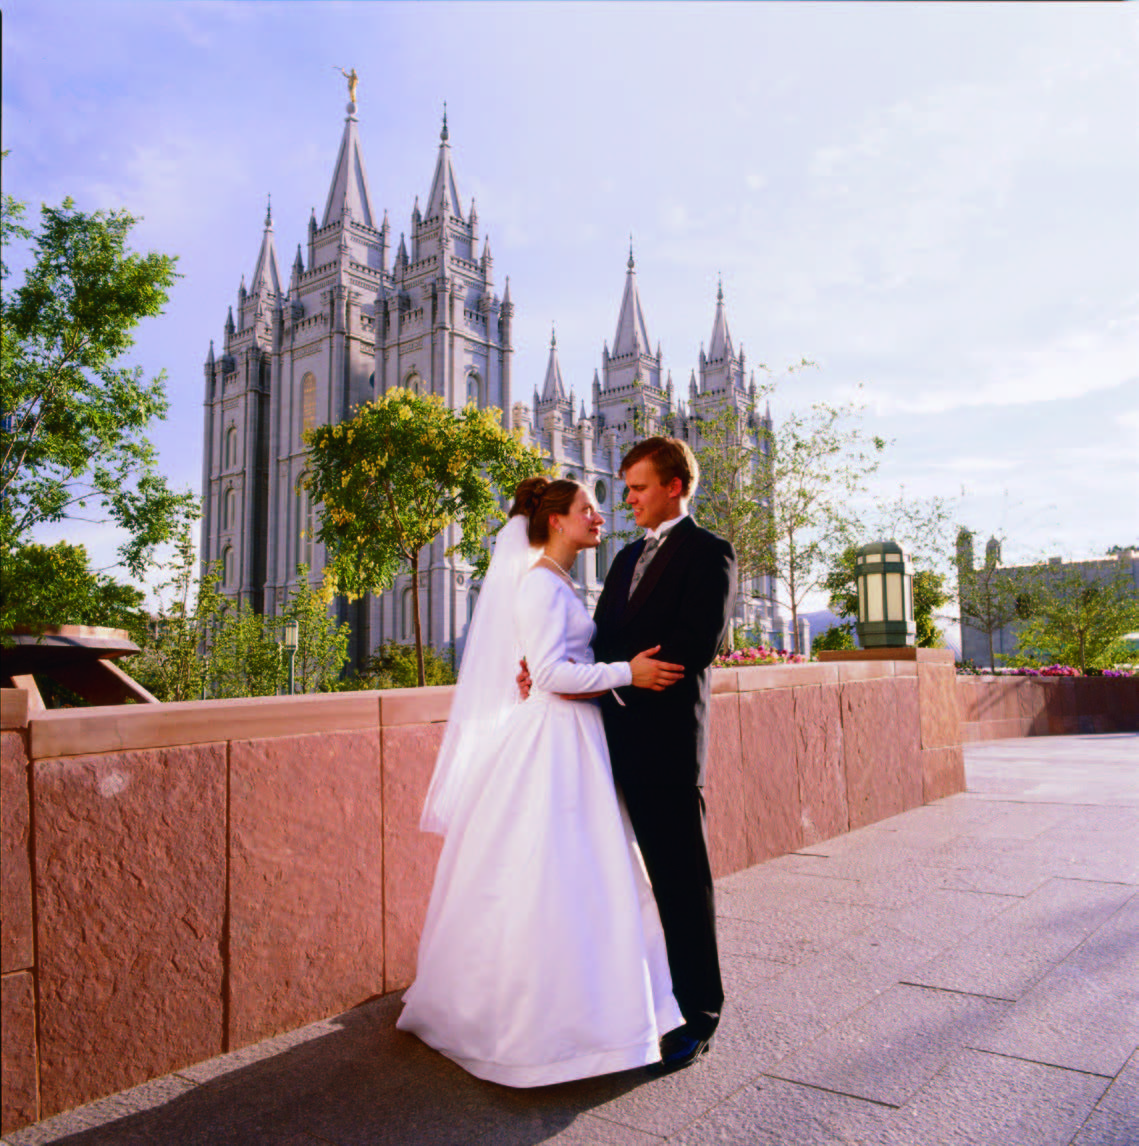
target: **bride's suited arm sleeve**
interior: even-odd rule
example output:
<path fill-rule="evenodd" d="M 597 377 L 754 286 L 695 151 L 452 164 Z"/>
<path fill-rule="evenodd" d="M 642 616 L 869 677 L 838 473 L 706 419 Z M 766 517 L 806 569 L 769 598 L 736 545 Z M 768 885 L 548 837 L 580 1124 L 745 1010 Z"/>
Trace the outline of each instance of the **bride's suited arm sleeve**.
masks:
<path fill-rule="evenodd" d="M 734 550 L 729 542 L 717 538 L 688 573 L 683 593 L 670 626 L 661 636 L 661 650 L 657 655 L 658 659 L 683 664 L 688 671 L 699 671 L 707 667 L 717 654 L 721 638 L 735 602 L 737 579 L 737 565 Z"/>
<path fill-rule="evenodd" d="M 519 595 L 517 610 L 518 626 L 534 686 L 546 692 L 569 694 L 602 691 L 631 684 L 632 674 L 629 662 L 592 664 L 574 663 L 568 659 L 566 638 L 567 600 L 553 576 L 539 571 L 525 577 Z"/>

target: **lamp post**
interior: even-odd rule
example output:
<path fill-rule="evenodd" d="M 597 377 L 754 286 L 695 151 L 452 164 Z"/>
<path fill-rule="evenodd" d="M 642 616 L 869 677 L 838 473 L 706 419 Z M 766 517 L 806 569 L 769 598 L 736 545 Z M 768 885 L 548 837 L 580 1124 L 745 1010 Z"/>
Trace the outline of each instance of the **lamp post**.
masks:
<path fill-rule="evenodd" d="M 893 541 L 879 541 L 861 547 L 856 554 L 855 571 L 858 594 L 858 619 L 856 627 L 863 649 L 912 647 L 915 643 L 916 627 L 913 611 L 912 587 L 913 571 L 912 561 L 902 546 Z"/>
<path fill-rule="evenodd" d="M 294 672 L 296 651 L 298 646 L 299 628 L 298 622 L 290 621 L 285 624 L 283 644 L 289 655 L 288 695 L 293 695 L 295 682 Z"/>

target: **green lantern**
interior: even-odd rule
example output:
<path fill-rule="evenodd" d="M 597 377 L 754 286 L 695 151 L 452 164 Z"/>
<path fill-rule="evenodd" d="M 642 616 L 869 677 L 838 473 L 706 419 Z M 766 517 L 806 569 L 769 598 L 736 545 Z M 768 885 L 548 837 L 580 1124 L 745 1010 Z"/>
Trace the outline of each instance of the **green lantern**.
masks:
<path fill-rule="evenodd" d="M 283 645 L 289 656 L 288 695 L 293 695 L 295 688 L 295 658 L 299 642 L 299 625 L 297 621 L 287 621 L 284 627 Z"/>
<path fill-rule="evenodd" d="M 916 636 L 912 591 L 913 568 L 911 559 L 902 547 L 894 541 L 879 541 L 864 546 L 857 551 L 855 569 L 859 603 L 857 629 L 862 648 L 913 647 Z"/>

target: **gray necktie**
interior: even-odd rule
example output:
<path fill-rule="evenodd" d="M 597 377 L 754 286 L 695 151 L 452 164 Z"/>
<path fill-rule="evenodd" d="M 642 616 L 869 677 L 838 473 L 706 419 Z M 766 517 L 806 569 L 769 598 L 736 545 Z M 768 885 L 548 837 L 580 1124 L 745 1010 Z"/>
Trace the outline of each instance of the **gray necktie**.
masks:
<path fill-rule="evenodd" d="M 651 537 L 646 539 L 645 544 L 636 562 L 629 587 L 629 597 L 631 598 L 660 545 L 658 538 Z"/>

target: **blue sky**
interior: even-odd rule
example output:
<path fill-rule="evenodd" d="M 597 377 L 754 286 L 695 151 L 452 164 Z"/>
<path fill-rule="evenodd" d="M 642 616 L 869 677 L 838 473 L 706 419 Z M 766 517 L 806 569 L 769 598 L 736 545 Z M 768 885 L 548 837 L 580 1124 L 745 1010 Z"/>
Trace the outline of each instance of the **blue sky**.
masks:
<path fill-rule="evenodd" d="M 136 245 L 180 255 L 180 279 L 165 315 L 142 326 L 133 360 L 169 375 L 171 419 L 154 431 L 164 467 L 179 484 L 200 487 L 202 364 L 244 274 L 252 273 L 270 192 L 280 261 L 288 268 L 313 206 L 322 209 L 343 125 L 346 86 L 335 68 L 358 69 L 360 131 L 374 201 L 399 233 L 430 186 L 445 99 L 460 193 L 490 237 L 499 289 L 508 274 L 516 307 L 515 388 L 525 397 L 542 380 L 554 321 L 564 379 L 584 396 L 615 328 L 631 231 L 648 327 L 681 391 L 710 333 L 720 274 L 732 332 L 752 362 L 780 370 L 805 356 L 819 365 L 782 385 L 772 409 L 861 396 L 868 430 L 894 440 L 875 488 L 960 497 L 956 517 L 983 533 L 1004 533 L 1006 561 L 1053 553 L 1083 557 L 1139 538 L 1139 12 L 1134 5 L 1071 5 L 133 2 L 14 0 L 3 11 L 4 190 L 35 205 L 72 196 L 82 208 L 125 206 L 143 217 Z M 105 534 L 68 528 L 97 555 L 112 548 Z"/>

